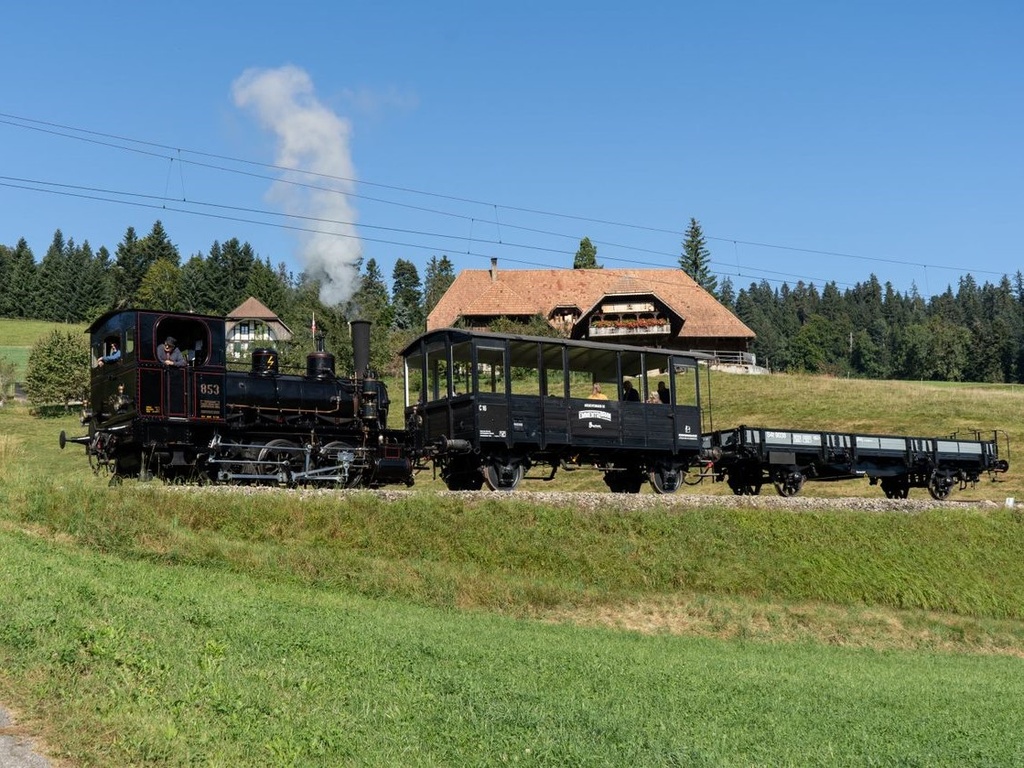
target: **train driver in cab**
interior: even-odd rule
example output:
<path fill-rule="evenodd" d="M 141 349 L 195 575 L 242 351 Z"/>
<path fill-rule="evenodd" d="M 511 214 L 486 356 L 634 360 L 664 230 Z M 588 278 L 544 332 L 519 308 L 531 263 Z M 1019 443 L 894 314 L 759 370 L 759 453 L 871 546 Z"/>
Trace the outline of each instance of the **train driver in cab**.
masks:
<path fill-rule="evenodd" d="M 121 358 L 121 353 L 118 342 L 117 340 L 110 340 L 108 347 L 108 352 L 97 360 L 97 366 L 101 367 L 105 365 L 118 362 Z"/>
<path fill-rule="evenodd" d="M 157 355 L 158 359 L 163 365 L 168 366 L 181 367 L 186 365 L 185 360 L 177 345 L 176 339 L 172 336 L 168 336 L 163 343 L 157 350 Z"/>

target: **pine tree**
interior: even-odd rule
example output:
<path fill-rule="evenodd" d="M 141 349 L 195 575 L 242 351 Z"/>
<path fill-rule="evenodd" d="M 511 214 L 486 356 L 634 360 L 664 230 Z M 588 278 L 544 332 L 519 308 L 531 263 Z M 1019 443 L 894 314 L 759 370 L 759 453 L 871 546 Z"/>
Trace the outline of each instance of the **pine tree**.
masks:
<path fill-rule="evenodd" d="M 349 320 L 367 320 L 371 322 L 371 368 L 378 372 L 384 371 L 392 360 L 389 339 L 393 318 L 388 291 L 379 268 L 375 259 L 371 258 L 365 264 L 365 272 L 361 275 L 358 288 L 349 303 L 350 308 L 349 313 Z"/>
<path fill-rule="evenodd" d="M 0 286 L 4 286 L 5 290 L 0 290 L 0 317 L 10 317 L 10 300 L 9 291 L 5 289 L 10 285 L 11 278 L 10 274 L 13 267 L 13 250 L 6 246 L 0 244 Z"/>
<path fill-rule="evenodd" d="M 133 227 L 129 227 L 115 251 L 115 305 L 122 308 L 136 305 L 136 293 L 149 266 L 142 246 Z"/>
<path fill-rule="evenodd" d="M 428 316 L 454 281 L 455 277 L 454 268 L 447 256 L 443 255 L 439 260 L 436 256 L 432 256 L 426 267 L 424 279 L 424 314 Z"/>
<path fill-rule="evenodd" d="M 710 270 L 710 252 L 706 245 L 706 241 L 700 225 L 695 218 L 691 218 L 683 245 L 683 252 L 680 258 L 680 267 L 699 285 L 712 295 L 717 297 L 717 280 Z"/>
<path fill-rule="evenodd" d="M 176 266 L 180 266 L 180 255 L 177 247 L 171 241 L 160 220 L 156 220 L 150 232 L 140 243 L 147 268 L 160 259 L 170 261 Z"/>
<path fill-rule="evenodd" d="M 578 250 L 575 255 L 573 269 L 598 269 L 602 268 L 597 261 L 597 249 L 591 242 L 588 237 L 584 237 L 580 242 Z"/>
<path fill-rule="evenodd" d="M 208 314 L 216 312 L 215 286 L 208 277 L 207 262 L 200 254 L 195 254 L 180 269 L 180 299 L 183 310 L 188 312 Z"/>
<path fill-rule="evenodd" d="M 255 297 L 280 317 L 285 312 L 287 301 L 287 290 L 276 271 L 272 268 L 268 259 L 263 261 L 255 260 L 250 268 L 249 275 L 244 291 L 246 297 L 251 296 Z"/>
<path fill-rule="evenodd" d="M 21 237 L 12 253 L 4 309 L 4 314 L 11 317 L 30 318 L 36 317 L 38 270 L 33 254 L 25 239 Z"/>
<path fill-rule="evenodd" d="M 394 313 L 394 326 L 400 330 L 413 330 L 420 331 L 424 329 L 425 317 L 423 311 L 423 294 L 420 280 L 416 266 L 411 262 L 400 258 L 396 260 L 392 275 L 392 306 Z"/>
<path fill-rule="evenodd" d="M 39 319 L 61 322 L 70 321 L 68 299 L 73 279 L 69 273 L 68 244 L 64 239 L 62 232 L 58 229 L 39 267 L 34 306 L 34 316 Z"/>

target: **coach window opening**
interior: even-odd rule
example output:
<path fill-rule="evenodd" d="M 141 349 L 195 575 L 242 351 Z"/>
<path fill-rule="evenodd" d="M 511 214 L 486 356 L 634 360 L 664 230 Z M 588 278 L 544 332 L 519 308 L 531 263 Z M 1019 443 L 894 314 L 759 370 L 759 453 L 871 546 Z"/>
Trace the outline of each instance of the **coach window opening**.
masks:
<path fill-rule="evenodd" d="M 616 399 L 620 381 L 618 377 L 618 361 L 616 351 L 602 350 L 585 347 L 569 346 L 567 350 L 567 366 L 570 397 L 580 399 L 590 398 L 594 390 L 594 384 L 598 384 L 602 394 L 611 399 Z"/>
<path fill-rule="evenodd" d="M 561 345 L 548 344 L 542 346 L 543 373 L 543 380 L 541 384 L 543 388 L 542 394 L 549 397 L 565 398 L 567 394 L 567 381 L 565 375 L 565 368 L 563 350 Z"/>
<path fill-rule="evenodd" d="M 647 396 L 643 366 L 643 354 L 637 351 L 623 350 L 619 354 L 620 362 L 619 399 L 625 399 L 624 384 L 626 380 L 630 381 L 637 394 L 638 399 L 642 402 L 646 400 Z"/>
<path fill-rule="evenodd" d="M 671 369 L 668 354 L 646 353 L 644 367 L 646 372 L 647 402 L 654 404 L 670 404 L 674 402 L 671 397 L 672 383 Z"/>
<path fill-rule="evenodd" d="M 448 346 L 443 342 L 436 342 L 426 345 L 426 402 L 432 402 L 449 397 L 450 385 L 449 376 L 450 368 L 448 358 Z"/>
<path fill-rule="evenodd" d="M 472 392 L 472 344 L 468 341 L 452 344 L 452 370 L 453 396 L 464 395 Z"/>
<path fill-rule="evenodd" d="M 406 357 L 404 365 L 405 391 L 405 408 L 425 401 L 425 376 L 423 368 L 424 358 L 423 353 L 415 353 Z"/>
<path fill-rule="evenodd" d="M 509 355 L 510 375 L 509 379 L 510 393 L 514 395 L 526 395 L 537 396 L 540 391 L 540 367 L 541 361 L 539 344 L 534 341 L 511 340 L 509 344 Z"/>
<path fill-rule="evenodd" d="M 500 393 L 505 394 L 506 384 L 508 378 L 505 374 L 505 346 L 490 346 L 479 344 L 476 351 L 476 361 L 474 375 L 474 392 L 496 394 Z"/>

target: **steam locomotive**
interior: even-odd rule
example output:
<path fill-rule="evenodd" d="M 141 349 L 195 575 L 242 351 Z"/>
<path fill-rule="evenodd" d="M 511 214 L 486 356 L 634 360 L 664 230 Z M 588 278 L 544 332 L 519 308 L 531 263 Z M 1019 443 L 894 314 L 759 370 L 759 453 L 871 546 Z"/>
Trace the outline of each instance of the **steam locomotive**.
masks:
<path fill-rule="evenodd" d="M 413 484 L 413 468 L 405 431 L 387 428 L 389 401 L 386 386 L 369 371 L 369 323 L 352 323 L 355 368 L 358 374 L 341 378 L 336 373 L 334 356 L 321 347 L 308 355 L 304 375 L 281 374 L 275 349 L 255 348 L 248 371 L 229 370 L 226 359 L 225 320 L 221 317 L 122 309 L 102 315 L 89 329 L 93 361 L 90 396 L 83 418 L 89 434 L 68 439 L 62 431 L 61 441 L 82 444 L 95 470 L 106 469 L 115 483 L 126 477 L 157 478 L 170 482 L 328 483 L 340 487 L 376 486 L 398 483 Z M 160 360 L 159 347 L 170 337 L 183 352 L 184 366 L 167 365 Z M 122 352 L 117 362 L 99 364 L 114 344 Z"/>
<path fill-rule="evenodd" d="M 716 431 L 710 428 L 699 369 L 706 356 L 691 352 L 449 328 L 426 332 L 402 351 L 404 394 L 403 427 L 389 427 L 390 398 L 386 387 L 369 368 L 369 323 L 352 321 L 353 367 L 351 375 L 339 375 L 320 338 L 302 373 L 282 373 L 275 349 L 256 347 L 244 371 L 228 363 L 224 317 L 132 309 L 107 312 L 89 327 L 92 354 L 91 393 L 83 418 L 88 434 L 59 440 L 83 445 L 95 472 L 108 471 L 113 484 L 128 476 L 172 482 L 327 485 L 342 488 L 412 485 L 417 471 L 434 468 L 450 490 L 514 490 L 535 466 L 544 470 L 529 479 L 551 480 L 557 471 L 598 470 L 612 492 L 637 493 L 647 481 L 657 493 L 673 493 L 685 483 L 725 480 L 736 495 L 756 494 L 767 481 L 784 497 L 799 492 L 805 481 L 867 477 L 891 498 L 905 498 L 911 487 L 926 487 L 934 498 L 947 499 L 956 483 L 963 487 L 1008 469 L 995 439 L 917 438 L 740 427 Z M 185 365 L 168 365 L 160 359 L 161 342 L 169 337 L 179 341 Z M 101 363 L 114 345 L 121 351 L 117 362 Z"/>

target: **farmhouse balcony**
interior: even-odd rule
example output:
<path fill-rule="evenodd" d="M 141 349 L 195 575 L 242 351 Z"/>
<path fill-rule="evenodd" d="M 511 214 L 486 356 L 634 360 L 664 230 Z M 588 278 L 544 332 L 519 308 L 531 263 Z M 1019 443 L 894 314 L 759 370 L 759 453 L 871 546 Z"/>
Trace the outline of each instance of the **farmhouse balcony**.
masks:
<path fill-rule="evenodd" d="M 638 320 L 609 321 L 605 320 L 590 324 L 588 336 L 591 338 L 633 336 L 670 335 L 671 327 L 669 320 L 659 320 L 655 322 L 648 320 Z"/>

